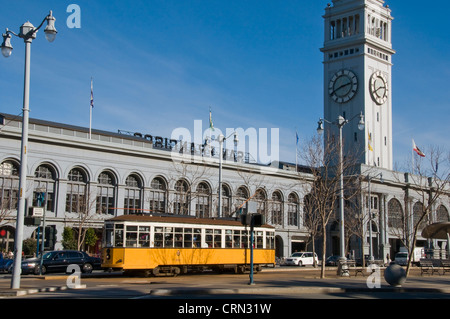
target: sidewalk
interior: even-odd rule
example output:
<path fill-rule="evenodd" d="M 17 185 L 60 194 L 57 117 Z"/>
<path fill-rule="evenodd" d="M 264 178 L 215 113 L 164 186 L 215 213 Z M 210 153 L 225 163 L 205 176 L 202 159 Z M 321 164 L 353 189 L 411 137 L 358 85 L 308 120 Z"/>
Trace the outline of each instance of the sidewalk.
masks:
<path fill-rule="evenodd" d="M 370 273 L 358 274 L 351 273 L 350 277 L 338 277 L 336 268 L 327 267 L 325 280 L 320 278 L 320 269 L 309 267 L 300 268 L 296 267 L 277 267 L 275 268 L 266 268 L 260 273 L 254 275 L 254 285 L 249 285 L 249 275 L 236 276 L 232 274 L 210 277 L 206 280 L 194 281 L 189 275 L 174 277 L 152 277 L 149 281 L 149 287 L 148 294 L 156 296 L 173 296 L 190 294 L 196 295 L 244 294 L 277 295 L 294 294 L 335 293 L 339 294 L 365 292 L 389 292 L 398 293 L 405 292 L 450 294 L 450 275 L 420 275 L 420 270 L 413 270 L 402 287 L 392 287 L 384 280 L 384 269 L 380 269 L 379 288 L 370 288 L 369 285 L 375 283 L 370 281 L 368 286 L 368 280 Z M 72 289 L 66 286 L 68 275 L 61 274 L 48 276 L 23 276 L 21 282 L 21 288 L 16 290 L 10 288 L 11 280 L 11 275 L 4 275 L 0 280 L 0 298 L 17 297 L 44 292 Z M 82 275 L 81 284 L 84 278 L 91 277 L 102 278 L 115 276 L 121 278 L 119 274 L 101 273 Z M 85 289 L 87 285 L 80 285 L 75 289 Z M 142 281 L 142 278 L 128 278 L 131 280 Z"/>
<path fill-rule="evenodd" d="M 320 279 L 320 270 L 312 268 L 305 268 L 301 269 L 288 267 L 290 268 L 286 268 L 264 269 L 263 272 L 278 272 L 286 274 L 292 272 L 293 276 L 285 276 L 285 280 L 277 280 L 265 281 L 261 275 L 254 276 L 255 285 L 249 285 L 249 281 L 243 281 L 242 277 L 233 281 L 218 284 L 213 282 L 208 285 L 204 283 L 200 283 L 188 286 L 176 287 L 173 285 L 166 287 L 162 287 L 158 284 L 156 288 L 151 287 L 150 294 L 157 296 L 173 296 L 190 294 L 194 295 L 245 294 L 277 295 L 296 294 L 334 294 L 380 292 L 387 292 L 400 293 L 404 292 L 415 293 L 435 293 L 450 294 L 450 275 L 420 276 L 420 270 L 411 272 L 405 283 L 399 287 L 395 287 L 388 284 L 384 278 L 384 269 L 381 269 L 381 277 L 379 283 L 379 287 L 374 288 L 374 284 L 369 277 L 370 273 L 356 276 L 352 273 L 350 277 L 342 277 L 337 274 L 337 270 L 330 267 L 327 270 L 325 279 Z M 302 274 L 298 276 L 294 276 L 294 274 Z"/>

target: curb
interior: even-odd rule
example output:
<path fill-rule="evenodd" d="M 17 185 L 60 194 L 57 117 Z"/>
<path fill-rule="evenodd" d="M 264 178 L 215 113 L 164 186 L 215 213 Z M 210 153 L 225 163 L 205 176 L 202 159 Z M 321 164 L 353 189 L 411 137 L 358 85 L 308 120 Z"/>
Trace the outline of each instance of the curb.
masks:
<path fill-rule="evenodd" d="M 71 289 L 85 289 L 87 285 L 80 285 L 73 287 L 69 288 L 68 286 L 48 287 L 42 288 L 18 289 L 6 289 L 0 290 L 0 297 L 13 297 L 24 296 L 26 295 L 47 292 L 61 291 Z"/>
<path fill-rule="evenodd" d="M 160 296 L 171 296 L 184 295 L 188 294 L 193 295 L 237 294 L 283 294 L 281 293 L 290 294 L 311 294 L 334 293 L 360 293 L 364 292 L 397 293 L 443 293 L 450 294 L 450 289 L 430 288 L 406 288 L 398 287 L 376 288 L 352 288 L 330 287 L 290 287 L 286 288 L 222 288 L 224 289 L 216 288 L 196 288 L 174 289 L 156 289 L 150 290 L 149 295 Z"/>

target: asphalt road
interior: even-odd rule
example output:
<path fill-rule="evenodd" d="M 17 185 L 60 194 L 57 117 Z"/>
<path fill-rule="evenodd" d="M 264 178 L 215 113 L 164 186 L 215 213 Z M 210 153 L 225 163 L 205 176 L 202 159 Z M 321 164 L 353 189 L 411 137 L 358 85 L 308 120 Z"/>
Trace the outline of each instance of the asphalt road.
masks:
<path fill-rule="evenodd" d="M 282 267 L 274 269 L 266 269 L 262 272 L 254 275 L 254 285 L 249 285 L 249 275 L 205 273 L 191 274 L 174 277 L 154 277 L 146 278 L 128 277 L 115 273 L 110 274 L 99 272 L 79 278 L 79 282 L 71 279 L 69 275 L 60 274 L 43 276 L 22 276 L 20 294 L 12 296 L 10 287 L 11 275 L 0 275 L 0 304 L 4 315 L 22 313 L 63 313 L 67 315 L 77 313 L 85 317 L 93 314 L 104 317 L 125 315 L 126 316 L 161 316 L 171 318 L 279 318 L 288 314 L 311 315 L 316 318 L 319 314 L 328 314 L 334 316 L 343 311 L 349 316 L 363 313 L 366 315 L 387 313 L 391 315 L 416 315 L 417 310 L 438 309 L 446 308 L 450 294 L 450 275 L 421 276 L 416 274 L 409 277 L 401 288 L 392 287 L 380 277 L 379 288 L 369 288 L 374 282 L 369 274 L 347 277 L 338 277 L 334 268 L 328 270 L 326 279 L 321 279 L 318 270 L 313 268 Z M 68 285 L 79 283 L 79 289 L 69 289 Z"/>
<path fill-rule="evenodd" d="M 63 274 L 58 274 L 43 276 L 21 276 L 21 294 L 12 297 L 10 286 L 11 275 L 0 276 L 0 297 L 11 299 L 143 299 L 151 300 L 178 299 L 320 299 L 450 299 L 450 275 L 421 276 L 414 272 L 400 288 L 392 287 L 384 280 L 382 270 L 378 273 L 346 277 L 337 277 L 335 269 L 328 269 L 326 278 L 321 280 L 319 270 L 311 267 L 283 267 L 273 269 L 266 269 L 254 275 L 253 280 L 254 284 L 250 285 L 250 278 L 248 274 L 241 275 L 228 273 L 221 274 L 205 273 L 190 274 L 174 277 L 151 277 L 147 278 L 127 277 L 117 273 L 107 273 L 99 272 L 79 278 Z"/>

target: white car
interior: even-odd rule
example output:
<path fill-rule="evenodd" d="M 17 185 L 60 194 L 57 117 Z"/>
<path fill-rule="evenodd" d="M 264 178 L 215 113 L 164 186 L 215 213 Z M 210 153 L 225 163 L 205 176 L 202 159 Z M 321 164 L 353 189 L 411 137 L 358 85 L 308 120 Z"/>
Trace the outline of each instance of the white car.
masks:
<path fill-rule="evenodd" d="M 316 261 L 316 265 L 318 265 L 318 258 L 316 253 L 310 252 L 295 252 L 297 253 L 293 253 L 290 257 L 286 258 L 285 263 L 287 265 L 305 266 L 306 265 L 314 265 L 314 258 Z"/>
<path fill-rule="evenodd" d="M 396 254 L 394 260 L 395 263 L 398 264 L 402 266 L 406 266 L 408 262 L 408 253 L 406 252 L 400 252 Z"/>

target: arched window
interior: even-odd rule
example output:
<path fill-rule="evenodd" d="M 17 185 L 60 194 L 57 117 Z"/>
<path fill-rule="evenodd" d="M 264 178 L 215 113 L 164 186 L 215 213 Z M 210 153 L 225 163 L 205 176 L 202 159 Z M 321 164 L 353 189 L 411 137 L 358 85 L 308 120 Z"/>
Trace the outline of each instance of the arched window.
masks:
<path fill-rule="evenodd" d="M 105 171 L 100 174 L 98 179 L 97 194 L 97 208 L 96 210 L 98 214 L 105 214 L 114 215 L 114 211 L 116 194 L 117 185 L 116 180 L 112 173 L 107 171 Z"/>
<path fill-rule="evenodd" d="M 178 180 L 175 185 L 175 189 L 174 208 L 174 214 L 181 215 L 189 215 L 190 197 L 190 193 L 188 183 L 184 180 Z"/>
<path fill-rule="evenodd" d="M 221 201 L 222 209 L 222 216 L 225 217 L 230 217 L 230 216 L 232 212 L 230 211 L 231 207 L 231 192 L 229 186 L 225 184 L 222 184 L 222 197 Z"/>
<path fill-rule="evenodd" d="M 8 160 L 1 163 L 0 168 L 0 211 L 13 210 L 17 209 L 17 205 L 19 184 L 19 166 L 15 161 Z"/>
<path fill-rule="evenodd" d="M 267 216 L 266 214 L 267 212 L 266 201 L 267 200 L 265 191 L 262 189 L 258 189 L 256 192 L 254 199 L 255 199 L 256 203 L 256 212 L 257 214 L 261 214 L 265 216 Z"/>
<path fill-rule="evenodd" d="M 388 203 L 388 224 L 389 228 L 399 229 L 403 229 L 405 224 L 405 221 L 403 211 L 400 203 L 397 199 L 393 198 Z"/>
<path fill-rule="evenodd" d="M 282 195 L 279 191 L 275 191 L 272 195 L 272 221 L 274 225 L 282 225 L 283 223 L 283 204 Z"/>
<path fill-rule="evenodd" d="M 133 214 L 140 213 L 142 208 L 142 187 L 143 187 L 141 178 L 137 174 L 132 174 L 127 177 L 125 184 L 124 207 L 124 214 Z"/>
<path fill-rule="evenodd" d="M 437 210 L 436 212 L 436 216 L 437 222 L 446 222 L 450 221 L 449 214 L 447 209 L 444 205 L 440 205 Z"/>
<path fill-rule="evenodd" d="M 247 189 L 243 186 L 242 186 L 238 188 L 236 193 L 235 210 L 238 210 L 242 205 L 242 213 L 247 213 L 247 211 L 248 203 L 246 202 L 249 197 L 249 194 Z"/>
<path fill-rule="evenodd" d="M 428 217 L 426 217 L 421 220 L 421 219 L 425 213 L 424 210 L 424 205 L 420 202 L 418 202 L 414 204 L 413 209 L 413 228 L 414 226 L 415 228 L 418 223 L 419 225 L 418 229 L 421 230 L 426 226 L 426 224 Z"/>
<path fill-rule="evenodd" d="M 68 175 L 67 189 L 66 198 L 66 212 L 73 213 L 88 213 L 89 208 L 88 181 L 87 176 L 85 172 L 79 168 L 73 168 Z"/>
<path fill-rule="evenodd" d="M 166 205 L 166 200 L 167 188 L 166 183 L 163 178 L 157 177 L 152 180 L 151 184 L 151 188 L 149 196 L 150 208 L 151 212 L 158 213 L 165 213 Z"/>
<path fill-rule="evenodd" d="M 211 192 L 210 188 L 207 183 L 202 182 L 197 186 L 196 193 L 196 217 L 203 218 L 211 217 L 210 216 L 210 210 L 211 204 L 210 206 L 211 198 Z"/>
<path fill-rule="evenodd" d="M 41 164 L 36 170 L 34 175 L 35 175 L 33 191 L 33 201 L 32 205 L 36 207 L 45 207 L 46 210 L 53 212 L 55 208 L 55 200 L 54 196 L 56 187 L 56 173 L 53 167 L 46 164 Z M 41 204 L 40 199 L 43 193 L 45 193 L 45 202 Z"/>
<path fill-rule="evenodd" d="M 288 197 L 288 225 L 291 226 L 297 226 L 299 225 L 298 220 L 298 206 L 299 202 L 298 197 L 295 193 L 290 193 Z"/>

